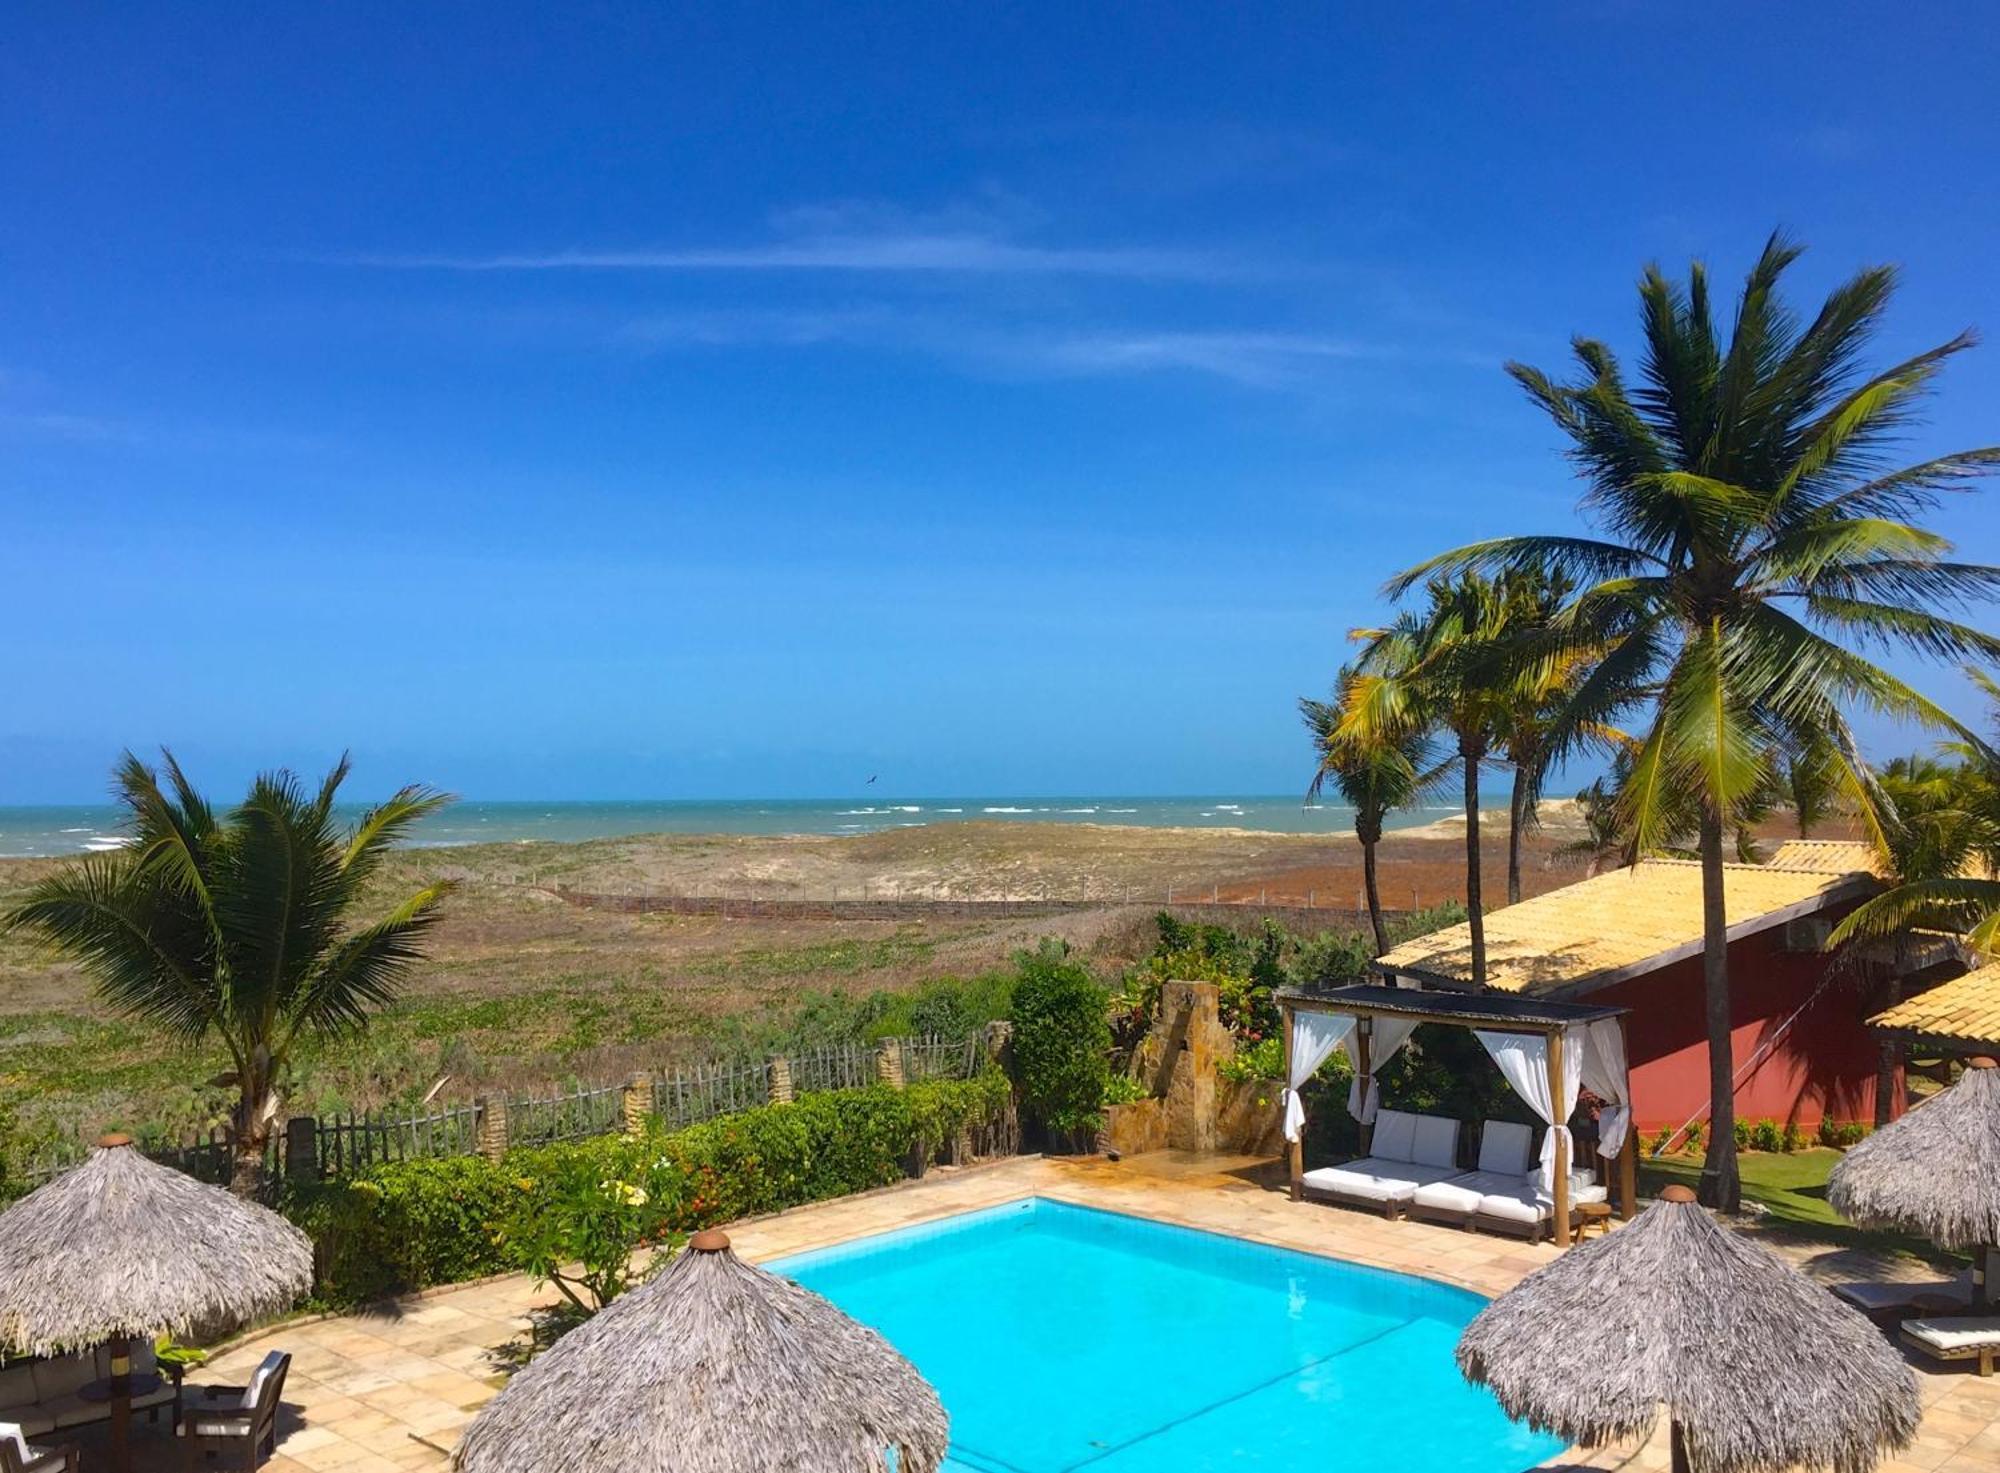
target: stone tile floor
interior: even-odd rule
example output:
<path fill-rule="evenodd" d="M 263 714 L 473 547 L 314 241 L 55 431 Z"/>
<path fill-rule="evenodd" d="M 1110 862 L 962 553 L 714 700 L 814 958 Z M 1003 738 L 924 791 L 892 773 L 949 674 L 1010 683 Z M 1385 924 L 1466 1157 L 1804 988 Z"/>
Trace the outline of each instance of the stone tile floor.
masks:
<path fill-rule="evenodd" d="M 1044 1195 L 1441 1279 L 1493 1296 L 1554 1257 L 1554 1248 L 1290 1201 L 1264 1160 L 1160 1153 L 1121 1161 L 1021 1159 L 947 1172 L 876 1193 L 808 1207 L 730 1229 L 736 1249 L 753 1262 L 1032 1195 Z M 197 1379 L 241 1383 L 266 1350 L 282 1348 L 293 1354 L 277 1455 L 264 1466 L 273 1473 L 390 1473 L 405 1469 L 443 1470 L 462 1428 L 501 1383 L 494 1354 L 527 1331 L 529 1311 L 551 1300 L 522 1277 L 436 1291 L 381 1311 L 276 1327 L 228 1347 Z M 1925 1414 L 1917 1442 L 1884 1473 L 1991 1473 L 2000 1468 L 2000 1377 L 1984 1380 L 1963 1372 L 1937 1372 L 1918 1366 Z M 1654 1470 L 1669 1466 L 1664 1434 L 1649 1444 L 1557 1459 L 1552 1468 Z M 166 1473 L 180 1466 L 169 1436 L 142 1423 L 134 1429 L 134 1467 Z M 1792 1253 L 1807 1271 L 1821 1277 L 1881 1270 L 1842 1253 Z M 100 1439 L 85 1440 L 86 1468 L 99 1466 Z"/>

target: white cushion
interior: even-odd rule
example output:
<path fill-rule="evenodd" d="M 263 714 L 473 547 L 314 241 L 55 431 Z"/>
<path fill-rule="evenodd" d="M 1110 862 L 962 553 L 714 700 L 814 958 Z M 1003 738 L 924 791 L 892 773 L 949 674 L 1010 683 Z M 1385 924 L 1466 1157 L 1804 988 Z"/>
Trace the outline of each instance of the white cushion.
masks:
<path fill-rule="evenodd" d="M 1412 1160 L 1417 1117 L 1407 1112 L 1384 1109 L 1378 1111 L 1371 1140 L 1370 1154 L 1373 1158 L 1407 1162 Z"/>
<path fill-rule="evenodd" d="M 1460 1122 L 1454 1119 L 1424 1115 L 1417 1117 L 1410 1159 L 1417 1164 L 1457 1170 L 1456 1155 Z"/>
<path fill-rule="evenodd" d="M 1533 1223 L 1545 1220 L 1552 1216 L 1553 1203 L 1533 1185 L 1524 1185 L 1511 1190 L 1491 1193 L 1481 1198 L 1478 1210 L 1483 1215 L 1514 1222 Z M 1570 1206 L 1609 1200 L 1606 1189 L 1599 1186 L 1589 1186 L 1572 1190 L 1570 1200 Z"/>
<path fill-rule="evenodd" d="M 0 1368 L 0 1409 L 33 1405 L 37 1398 L 32 1365 L 18 1363 Z"/>
<path fill-rule="evenodd" d="M 186 1425 L 191 1425 L 195 1435 L 212 1437 L 249 1436 L 251 1421 L 247 1415 L 239 1415 L 231 1419 L 225 1420 L 198 1419 Z"/>
<path fill-rule="evenodd" d="M 1866 1312 L 1877 1312 L 1911 1306 L 1917 1297 L 1937 1296 L 1970 1303 L 1971 1287 L 1964 1279 L 1947 1281 L 1898 1282 L 1863 1281 L 1831 1285 L 1832 1293 L 1851 1305 Z"/>
<path fill-rule="evenodd" d="M 1525 1177 L 1532 1163 L 1533 1131 L 1529 1126 L 1516 1123 L 1488 1120 L 1483 1124 L 1478 1166 L 1480 1171 Z"/>
<path fill-rule="evenodd" d="M 244 1391 L 241 1406 L 247 1412 L 255 1409 L 265 1385 L 286 1362 L 285 1352 L 274 1351 L 267 1354 L 260 1363 Z"/>
<path fill-rule="evenodd" d="M 2000 1316 L 1967 1316 L 1959 1317 L 1919 1319 L 1905 1322 L 1902 1329 L 1913 1339 L 1938 1352 L 1964 1354 L 1988 1348 L 2000 1349 Z"/>
<path fill-rule="evenodd" d="M 1477 1210 L 1482 1199 L 1490 1194 L 1510 1194 L 1525 1190 L 1528 1184 L 1525 1177 L 1502 1172 L 1480 1171 L 1456 1176 L 1444 1181 L 1420 1187 L 1412 1199 L 1416 1204 L 1442 1211 L 1469 1212 Z"/>
<path fill-rule="evenodd" d="M 20 1461 L 24 1464 L 29 1461 L 30 1455 L 24 1431 L 20 1424 L 12 1422 L 0 1422 L 0 1441 L 10 1441 L 15 1445 Z"/>
<path fill-rule="evenodd" d="M 51 1418 L 56 1429 L 68 1429 L 110 1419 L 111 1409 L 109 1401 L 89 1401 L 78 1395 L 69 1395 L 44 1402 L 40 1407 L 41 1412 Z"/>
<path fill-rule="evenodd" d="M 1302 1180 L 1305 1187 L 1374 1202 L 1397 1202 L 1409 1199 L 1420 1186 L 1442 1179 L 1451 1173 L 1443 1169 L 1369 1157 L 1334 1167 L 1321 1168 L 1305 1174 Z"/>
<path fill-rule="evenodd" d="M 74 1393 L 98 1376 L 94 1359 L 86 1355 L 71 1355 L 38 1362 L 32 1367 L 37 1401 L 49 1402 Z"/>

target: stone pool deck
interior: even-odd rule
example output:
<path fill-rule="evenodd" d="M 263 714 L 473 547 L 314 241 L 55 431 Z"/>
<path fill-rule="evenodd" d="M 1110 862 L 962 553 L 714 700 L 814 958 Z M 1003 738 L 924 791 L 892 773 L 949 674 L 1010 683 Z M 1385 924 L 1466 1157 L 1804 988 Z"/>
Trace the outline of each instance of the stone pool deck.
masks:
<path fill-rule="evenodd" d="M 754 1262 L 1038 1194 L 1439 1279 L 1492 1296 L 1554 1257 L 1554 1248 L 1290 1201 L 1264 1160 L 1159 1153 L 1120 1161 L 1025 1158 L 947 1172 L 867 1195 L 807 1207 L 730 1229 L 736 1250 Z M 519 1277 L 435 1291 L 379 1311 L 280 1326 L 233 1344 L 195 1379 L 241 1383 L 265 1351 L 281 1347 L 294 1355 L 271 1473 L 393 1473 L 397 1470 L 443 1470 L 465 1424 L 501 1383 L 496 1354 L 525 1333 L 529 1311 L 553 1298 Z M 1990 1473 L 2000 1466 L 2000 1379 L 1919 1369 L 1925 1415 L 1918 1442 L 1885 1473 Z M 1664 1434 L 1647 1446 L 1559 1458 L 1550 1467 L 1650 1470 L 1669 1466 Z M 167 1436 L 141 1422 L 134 1430 L 135 1467 L 166 1472 L 180 1465 Z M 1808 1272 L 1852 1271 L 1834 1255 L 1817 1255 Z"/>

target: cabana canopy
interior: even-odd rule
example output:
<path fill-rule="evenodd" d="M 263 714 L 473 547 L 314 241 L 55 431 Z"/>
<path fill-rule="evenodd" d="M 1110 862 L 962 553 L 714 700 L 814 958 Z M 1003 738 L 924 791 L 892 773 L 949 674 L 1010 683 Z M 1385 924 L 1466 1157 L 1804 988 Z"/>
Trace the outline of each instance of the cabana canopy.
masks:
<path fill-rule="evenodd" d="M 1456 1359 L 1467 1379 L 1491 1388 L 1508 1414 L 1589 1448 L 1650 1434 L 1663 1407 L 1672 1424 L 1672 1459 L 1676 1473 L 1773 1473 L 1798 1467 L 1865 1473 L 1886 1453 L 1911 1443 L 1920 1416 L 1916 1379 L 1903 1359 L 1865 1317 L 1836 1300 L 1767 1249 L 1721 1227 L 1681 1186 L 1671 1186 L 1628 1227 L 1581 1246 L 1533 1273 L 1478 1314 L 1460 1338 Z"/>
<path fill-rule="evenodd" d="M 822 1297 L 736 1258 L 724 1233 L 698 1232 L 683 1253 L 652 1281 L 625 1294 L 529 1364 L 471 1421 L 453 1461 L 457 1473 L 888 1473 L 936 1473 L 948 1443 L 948 1420 L 934 1389 L 888 1342 Z"/>
<path fill-rule="evenodd" d="M 1300 1194 L 1305 1116 L 1300 1091 L 1337 1047 L 1347 1051 L 1356 1070 L 1347 1108 L 1367 1134 L 1380 1102 L 1376 1074 L 1405 1044 L 1418 1025 L 1429 1023 L 1470 1028 L 1513 1088 L 1547 1125 L 1539 1171 L 1553 1208 L 1553 1231 L 1558 1244 L 1568 1243 L 1571 1143 L 1567 1122 L 1583 1087 L 1607 1103 L 1599 1139 L 1600 1154 L 1620 1162 L 1620 1211 L 1629 1219 L 1635 1198 L 1636 1156 L 1630 1134 L 1630 1090 L 1624 1034 L 1625 1009 L 1517 996 L 1444 992 L 1397 987 L 1360 985 L 1322 991 L 1282 990 L 1276 996 L 1285 1022 L 1286 1078 L 1284 1129 L 1290 1148 L 1293 1196 Z"/>

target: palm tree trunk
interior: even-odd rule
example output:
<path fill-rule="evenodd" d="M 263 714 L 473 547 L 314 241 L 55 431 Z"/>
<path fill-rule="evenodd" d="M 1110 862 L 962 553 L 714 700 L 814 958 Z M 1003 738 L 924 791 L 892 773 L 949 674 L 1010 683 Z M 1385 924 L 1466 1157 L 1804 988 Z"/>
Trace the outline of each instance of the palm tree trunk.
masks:
<path fill-rule="evenodd" d="M 1510 795 L 1507 886 L 1508 905 L 1518 904 L 1522 898 L 1521 877 L 1521 841 L 1527 805 L 1527 778 L 1523 767 L 1517 764 L 1514 771 Z"/>
<path fill-rule="evenodd" d="M 1375 956 L 1382 956 L 1389 948 L 1386 926 L 1379 895 L 1377 863 L 1377 849 L 1380 833 L 1378 825 L 1372 832 L 1359 835 L 1363 854 L 1363 874 L 1366 902 L 1375 942 Z"/>
<path fill-rule="evenodd" d="M 232 1123 L 231 1140 L 233 1156 L 230 1190 L 241 1198 L 257 1198 L 261 1193 L 264 1182 L 265 1159 L 270 1127 L 266 1104 L 270 1096 L 270 1079 L 261 1069 L 254 1069 L 239 1077 L 239 1099 Z"/>
<path fill-rule="evenodd" d="M 1702 871 L 1704 1001 L 1710 1072 L 1710 1111 L 1706 1150 L 1699 1187 L 1699 1201 L 1712 1209 L 1734 1213 L 1740 1208 L 1741 1193 L 1735 1136 L 1734 1067 L 1727 961 L 1727 918 L 1724 887 L 1723 820 L 1712 799 L 1704 799 L 1700 823 L 1700 855 Z"/>
<path fill-rule="evenodd" d="M 1478 786 L 1481 752 L 1470 744 L 1460 744 L 1463 761 L 1467 865 L 1466 889 L 1473 981 L 1476 986 L 1484 986 L 1486 978 L 1486 951 L 1482 907 L 1480 823 Z"/>

